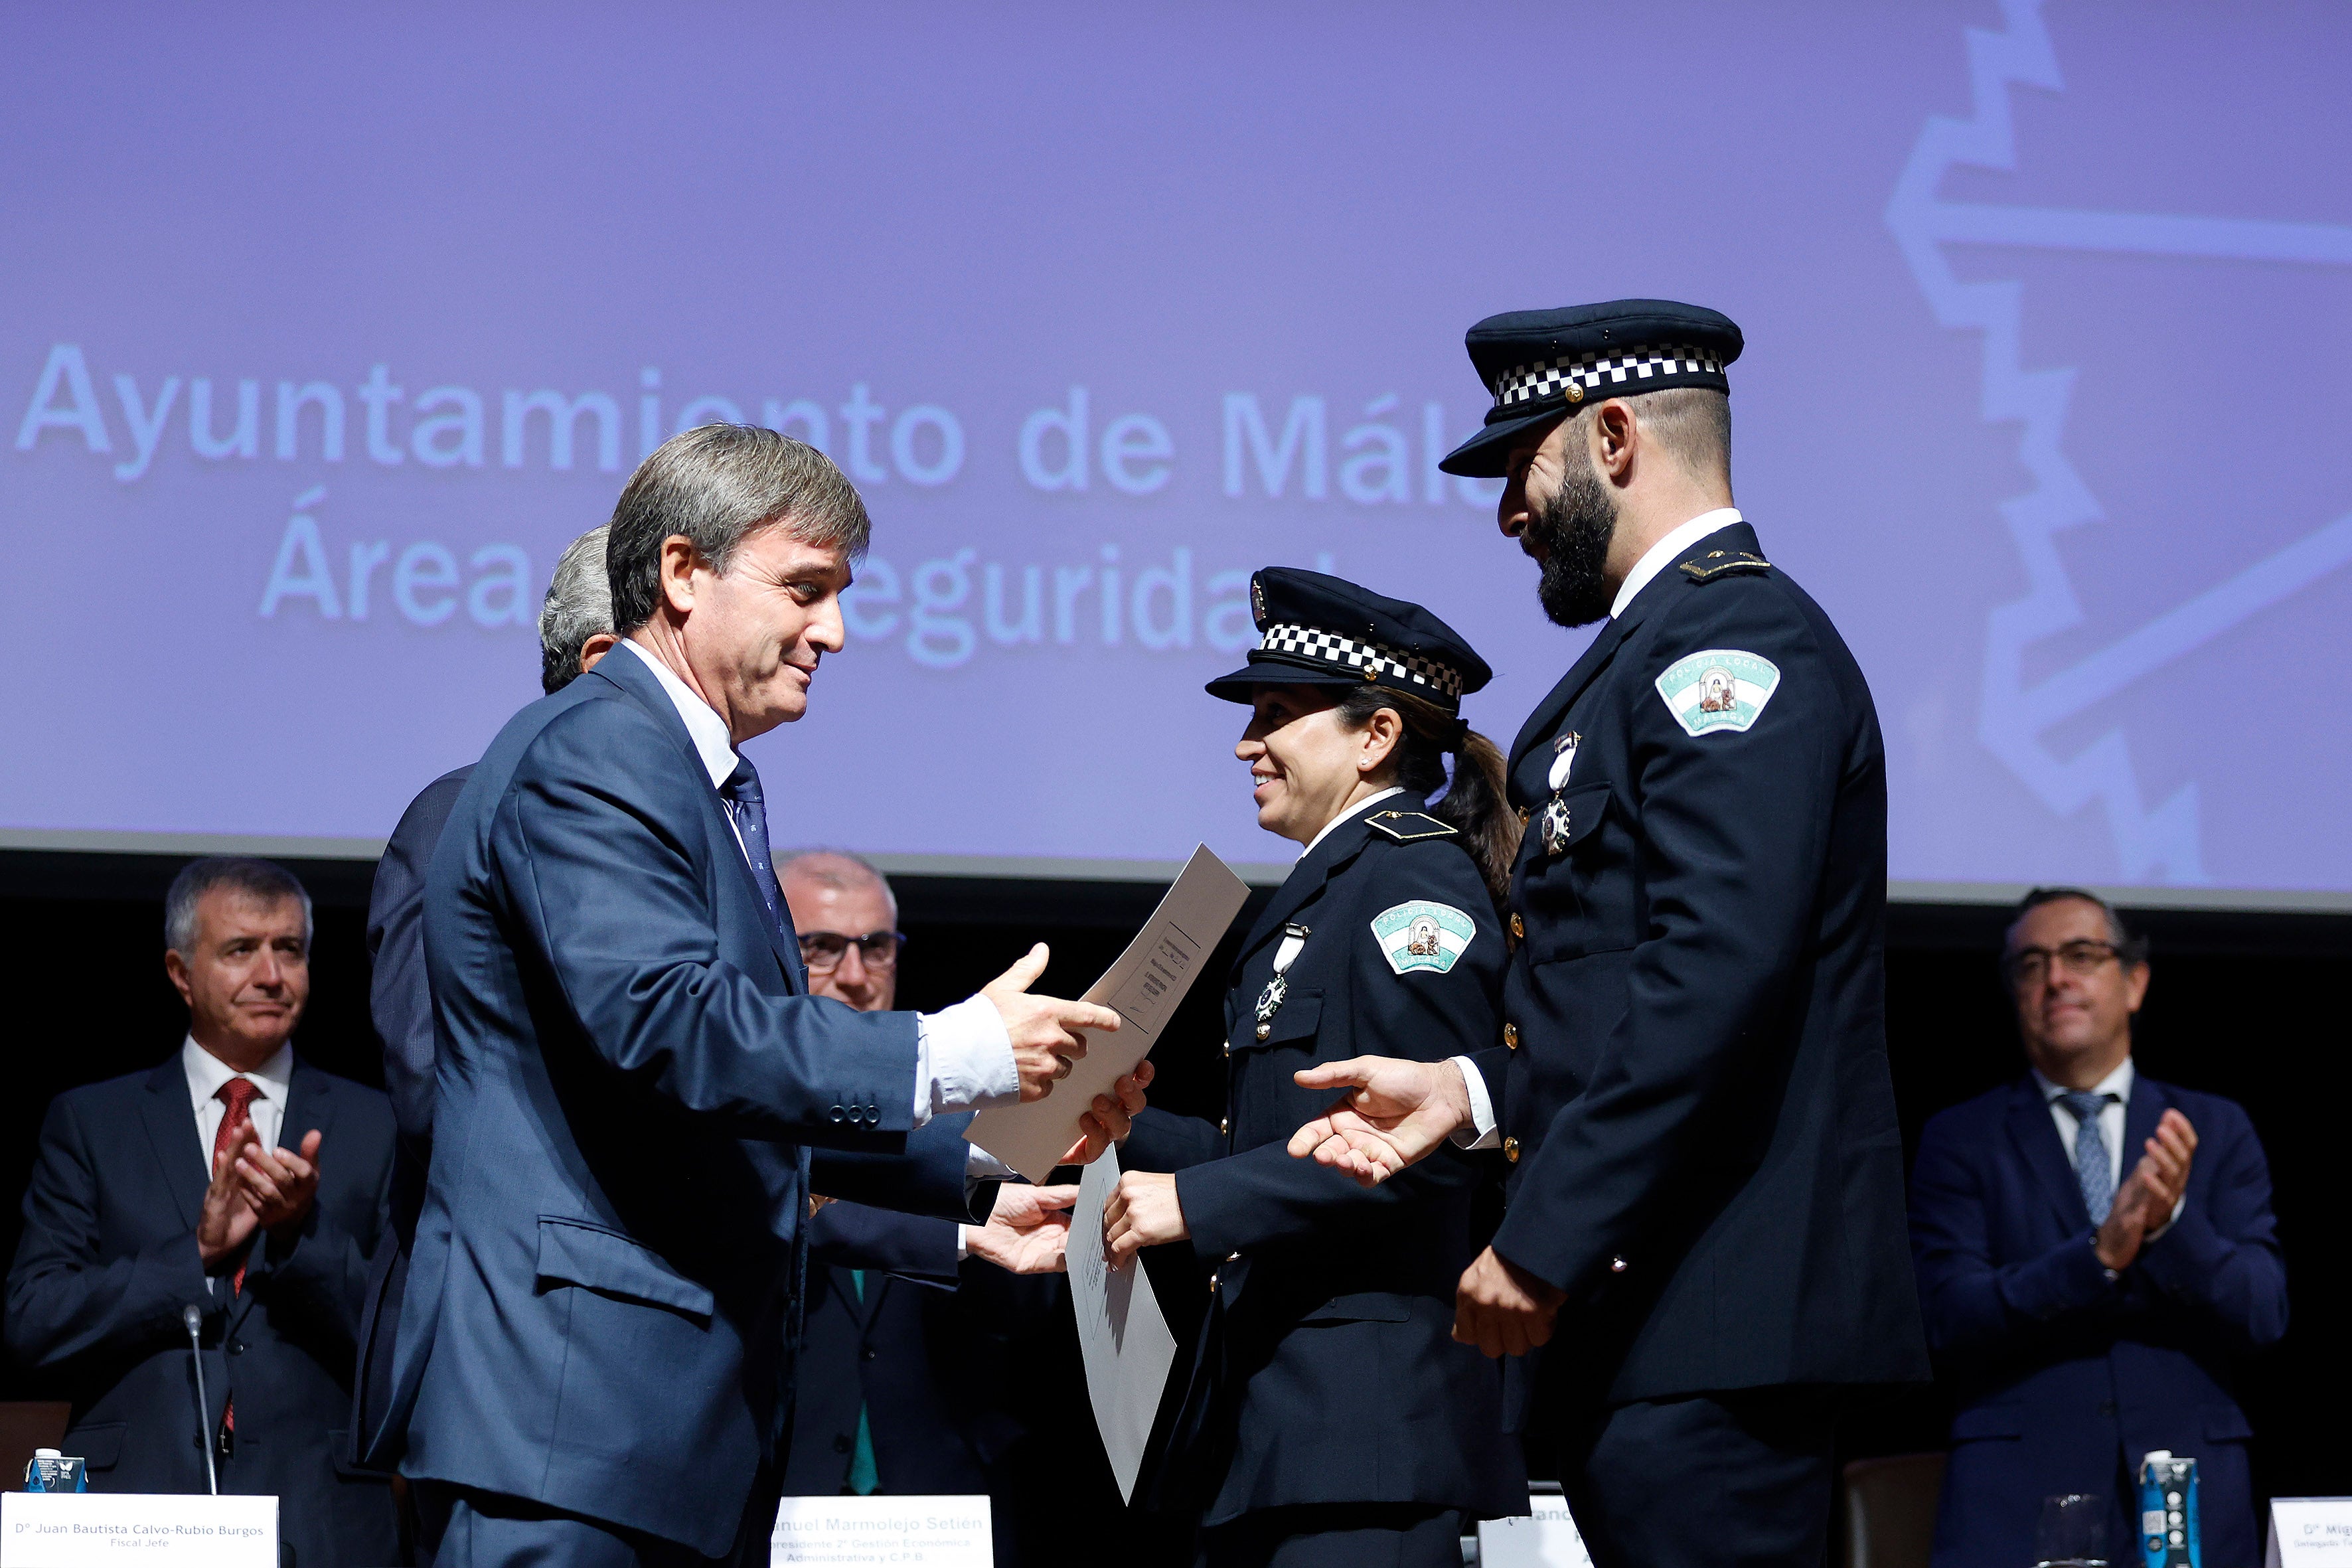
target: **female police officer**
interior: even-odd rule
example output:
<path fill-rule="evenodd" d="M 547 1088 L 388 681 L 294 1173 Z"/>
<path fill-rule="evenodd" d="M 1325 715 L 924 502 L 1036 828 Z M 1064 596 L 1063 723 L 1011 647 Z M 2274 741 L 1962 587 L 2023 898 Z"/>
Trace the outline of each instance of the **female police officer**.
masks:
<path fill-rule="evenodd" d="M 1262 643 L 1243 669 L 1208 685 L 1211 693 L 1254 708 L 1235 755 L 1250 765 L 1259 825 L 1307 849 L 1245 941 L 1226 1002 L 1229 1117 L 1215 1125 L 1150 1109 L 1135 1119 L 1104 1230 L 1115 1263 L 1145 1247 L 1183 1241 L 1217 1271 L 1192 1381 L 1152 1489 L 1157 1508 L 1200 1519 L 1205 1568 L 1436 1568 L 1457 1563 L 1462 1520 L 1526 1512 L 1528 1493 L 1516 1441 L 1499 1434 L 1499 1380 L 1473 1348 L 1452 1342 L 1454 1285 L 1468 1260 L 1474 1156 L 1444 1154 L 1369 1191 L 1340 1172 L 1287 1156 L 1285 1142 L 1322 1099 L 1292 1084 L 1295 1068 L 1370 1052 L 1436 1060 L 1491 1045 L 1505 952 L 1496 912 L 1520 827 L 1503 798 L 1501 756 L 1459 720 L 1459 700 L 1492 674 L 1465 641 L 1428 611 L 1316 573 L 1272 567 L 1254 576 L 1251 600 Z M 1454 783 L 1434 807 L 1424 797 L 1444 782 L 1451 753 Z"/>

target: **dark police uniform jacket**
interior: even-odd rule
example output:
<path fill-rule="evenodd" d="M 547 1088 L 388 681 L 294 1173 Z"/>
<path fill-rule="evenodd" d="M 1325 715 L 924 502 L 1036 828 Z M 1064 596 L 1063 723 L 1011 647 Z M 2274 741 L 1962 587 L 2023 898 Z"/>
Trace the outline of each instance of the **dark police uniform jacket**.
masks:
<path fill-rule="evenodd" d="M 1638 593 L 1529 718 L 1511 751 L 1510 798 L 1533 817 L 1513 873 L 1503 1045 L 1479 1058 L 1512 1161 L 1496 1252 L 1569 1293 L 1554 1342 L 1574 1346 L 1578 1394 L 1617 1402 L 1775 1385 L 1925 1380 L 1928 1370 L 1906 1246 L 1902 1148 L 1886 1060 L 1883 1005 L 1886 842 L 1885 761 L 1874 704 L 1862 673 L 1824 612 L 1760 554 L 1753 531 L 1738 522 L 1701 538 Z M 1568 847 L 1549 854 L 1540 827 L 1558 740 L 1580 737 L 1561 798 L 1569 814 Z"/>
<path fill-rule="evenodd" d="M 1253 1510 L 1292 1504 L 1379 1501 L 1463 1509 L 1486 1517 L 1527 1512 L 1527 1489 L 1517 1443 L 1500 1432 L 1500 1380 L 1493 1364 L 1451 1338 L 1455 1285 L 1468 1260 L 1471 1193 L 1492 1160 L 1445 1151 L 1375 1189 L 1286 1151 L 1288 1137 L 1334 1097 L 1296 1086 L 1292 1073 L 1313 1064 L 1374 1053 L 1433 1060 L 1472 1051 L 1496 1037 L 1495 997 L 1505 957 L 1491 899 L 1456 835 L 1401 794 L 1339 823 L 1303 858 L 1244 940 L 1225 1004 L 1230 1115 L 1221 1125 L 1146 1110 L 1120 1153 L 1128 1169 L 1172 1171 L 1196 1257 L 1218 1268 L 1191 1385 L 1154 1492 L 1158 1505 L 1219 1525 Z M 1256 1008 L 1289 924 L 1310 932 L 1287 972 L 1288 994 L 1260 1040 Z M 1475 932 L 1443 968 L 1444 937 L 1412 936 L 1415 904 L 1466 921 Z M 1374 921 L 1402 922 L 1385 946 Z"/>

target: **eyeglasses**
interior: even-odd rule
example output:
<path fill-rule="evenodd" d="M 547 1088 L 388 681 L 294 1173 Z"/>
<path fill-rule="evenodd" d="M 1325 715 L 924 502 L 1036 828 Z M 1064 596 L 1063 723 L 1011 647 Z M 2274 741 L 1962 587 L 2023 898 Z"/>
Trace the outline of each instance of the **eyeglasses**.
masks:
<path fill-rule="evenodd" d="M 2013 988 L 2042 984 L 2053 961 L 2071 975 L 2080 978 L 2092 974 L 2107 962 L 2124 958 L 2123 950 L 2110 942 L 2084 939 L 2067 942 L 2055 949 L 2029 946 L 2010 951 L 2002 959 L 2002 971 Z"/>
<path fill-rule="evenodd" d="M 836 932 L 818 931 L 799 933 L 798 940 L 804 964 L 812 973 L 825 973 L 835 970 L 853 943 L 858 950 L 865 967 L 876 970 L 894 969 L 905 934 L 893 931 L 882 931 L 854 937 Z"/>

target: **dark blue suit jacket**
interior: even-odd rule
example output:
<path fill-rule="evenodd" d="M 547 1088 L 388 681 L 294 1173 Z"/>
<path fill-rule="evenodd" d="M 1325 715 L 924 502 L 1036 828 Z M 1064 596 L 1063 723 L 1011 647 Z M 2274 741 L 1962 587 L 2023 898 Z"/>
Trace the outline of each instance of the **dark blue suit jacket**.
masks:
<path fill-rule="evenodd" d="M 195 1237 L 208 1165 L 178 1052 L 152 1070 L 69 1090 L 51 1101 L 24 1205 L 25 1227 L 7 1282 L 6 1345 L 20 1363 L 48 1373 L 74 1405 L 62 1451 L 87 1458 L 93 1491 L 192 1493 L 207 1489 L 183 1307 L 200 1307 L 209 1426 L 216 1428 L 231 1394 L 236 1406 L 233 1456 L 219 1464 L 222 1491 L 280 1497 L 281 1537 L 298 1564 L 394 1562 L 394 1515 L 387 1481 L 346 1465 L 354 1338 L 370 1253 L 375 1248 L 393 1153 L 394 1124 L 383 1095 L 296 1060 L 279 1144 L 296 1147 L 311 1128 L 322 1132 L 318 1191 L 310 1215 L 290 1243 L 263 1236 L 250 1250 L 243 1291 L 233 1294 L 225 1277 L 208 1292 Z"/>
<path fill-rule="evenodd" d="M 2274 1235 L 2266 1160 L 2245 1113 L 2233 1101 L 2137 1077 L 2126 1108 L 2126 1173 L 2168 1107 L 2181 1110 L 2200 1137 L 2181 1216 L 2111 1283 L 2093 1250 L 2091 1220 L 2051 1113 L 2031 1077 L 1938 1114 L 1923 1132 L 1912 1187 L 1912 1240 L 1930 1342 L 1958 1402 L 1935 1552 L 1937 1568 L 2009 1568 L 2032 1560 L 2041 1499 L 2079 1491 L 2116 1498 L 2146 1451 L 2163 1447 L 2200 1460 L 2204 1562 L 2251 1564 L 2261 1559 L 2245 1448 L 2250 1430 L 2234 1396 L 2233 1363 L 2284 1333 L 2288 1310 L 2284 1266 Z"/>
<path fill-rule="evenodd" d="M 1214 1526 L 1259 1510 L 1302 1504 L 1387 1502 L 1462 1510 L 1485 1518 L 1525 1512 L 1528 1494 L 1517 1442 L 1501 1431 L 1501 1380 L 1496 1365 L 1452 1338 L 1456 1283 L 1469 1261 L 1472 1191 L 1493 1161 L 1446 1150 L 1374 1188 L 1286 1151 L 1290 1134 L 1328 1106 L 1329 1092 L 1300 1089 L 1292 1075 L 1306 1067 L 1366 1054 L 1434 1060 L 1475 1050 L 1492 1038 L 1504 944 L 1489 892 L 1451 829 L 1420 814 L 1423 801 L 1404 795 L 1338 825 L 1301 859 L 1245 937 L 1224 1000 L 1229 1116 L 1217 1124 L 1147 1109 L 1137 1120 L 1120 1157 L 1129 1169 L 1173 1172 L 1193 1258 L 1216 1271 L 1190 1385 L 1149 1491 L 1153 1508 Z M 1445 907 L 1473 923 L 1474 933 L 1448 967 L 1393 968 L 1373 920 L 1414 903 Z M 1261 1034 L 1256 1009 L 1289 924 L 1309 931 L 1287 973 L 1287 994 Z"/>
<path fill-rule="evenodd" d="M 1017 1277 L 980 1260 L 956 1262 L 954 1225 L 838 1202 L 820 1210 L 811 1225 L 811 1268 L 792 1447 L 783 1489 L 797 1496 L 841 1492 L 849 1476 L 861 1406 L 868 1421 L 881 1492 L 889 1495 L 990 1493 L 1000 1563 L 1015 1561 L 1015 1520 L 1024 1490 L 997 1465 L 1034 1426 L 1027 1393 L 1040 1358 L 1032 1341 L 1053 1331 L 1057 1281 L 1049 1277 Z M 851 1270 L 865 1270 L 862 1295 Z"/>
<path fill-rule="evenodd" d="M 1885 1039 L 1885 771 L 1878 720 L 1863 674 L 1826 614 L 1761 554 L 1744 522 L 1697 540 L 1610 621 L 1519 731 L 1510 757 L 1510 800 L 1538 823 L 1553 795 L 1548 775 L 1567 735 L 1580 737 L 1563 795 L 1570 832 L 1556 854 L 1537 825 L 1524 834 L 1508 898 L 1518 937 L 1503 984 L 1504 1043 L 1479 1058 L 1515 1161 L 1496 1252 L 1569 1293 L 1552 1342 L 1570 1397 L 1622 1402 L 1759 1386 L 1924 1381 L 1928 1368 L 1904 1240 L 1902 1147 Z M 1778 683 L 1751 722 L 1689 731 L 1658 690 L 1664 673 L 1696 654 L 1753 655 L 1779 669 Z M 1510 1362 L 1514 1405 L 1534 1387 L 1541 1352 Z"/>
<path fill-rule="evenodd" d="M 401 1316 L 389 1427 L 406 1436 L 404 1474 L 525 1499 L 723 1555 L 769 1494 L 790 1411 L 792 1301 L 816 1143 L 845 1152 L 817 1161 L 816 1191 L 951 1216 L 968 1213 L 961 1138 L 934 1137 L 927 1159 L 904 1159 L 914 1100 L 916 1023 L 912 1014 L 865 1014 L 806 994 L 795 941 L 771 920 L 688 733 L 649 668 L 622 650 L 509 721 L 460 794 L 427 876 L 426 947 L 439 1048 L 431 1170 Z"/>
<path fill-rule="evenodd" d="M 385 1081 L 398 1131 L 390 1193 L 388 1237 L 375 1256 L 366 1288 L 352 1417 L 354 1459 L 377 1448 L 391 1394 L 391 1365 L 400 1307 L 429 1163 L 435 1088 L 436 1044 L 423 932 L 425 871 L 453 807 L 473 769 L 470 763 L 436 778 L 405 808 L 378 863 L 372 888 L 365 936 L 372 964 L 370 1012 L 382 1046 Z"/>

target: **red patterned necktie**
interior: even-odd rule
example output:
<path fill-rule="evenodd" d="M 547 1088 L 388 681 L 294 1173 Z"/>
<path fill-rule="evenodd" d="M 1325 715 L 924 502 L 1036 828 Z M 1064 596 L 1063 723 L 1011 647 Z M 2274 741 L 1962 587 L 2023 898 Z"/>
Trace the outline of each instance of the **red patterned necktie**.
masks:
<path fill-rule="evenodd" d="M 240 1076 L 226 1080 L 215 1093 L 226 1107 L 215 1133 L 213 1156 L 216 1166 L 221 1156 L 240 1142 L 243 1125 L 248 1123 L 250 1105 L 259 1092 L 257 1085 Z M 246 1272 L 246 1263 L 241 1259 L 232 1278 L 232 1296 L 240 1294 Z M 234 1403 L 232 1398 L 224 1405 L 223 1430 L 233 1433 L 235 1429 Z"/>

